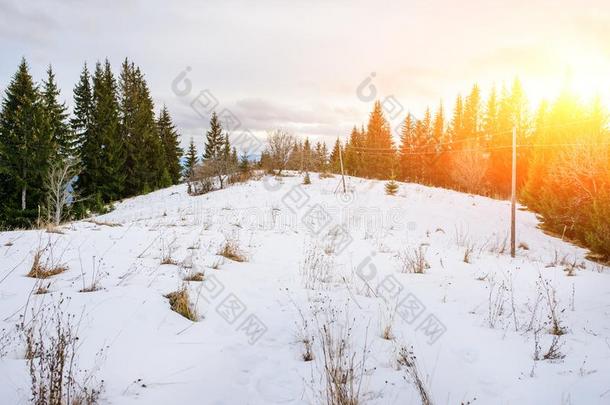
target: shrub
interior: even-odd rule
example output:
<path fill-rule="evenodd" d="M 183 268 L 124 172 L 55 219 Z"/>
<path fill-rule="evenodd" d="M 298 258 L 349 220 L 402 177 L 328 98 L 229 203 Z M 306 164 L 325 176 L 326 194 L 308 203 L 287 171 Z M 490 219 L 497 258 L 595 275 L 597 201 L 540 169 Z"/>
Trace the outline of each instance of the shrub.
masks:
<path fill-rule="evenodd" d="M 315 289 L 322 286 L 332 280 L 332 273 L 333 262 L 332 257 L 326 254 L 315 246 L 310 246 L 305 255 L 305 259 L 300 269 L 301 276 L 303 284 L 306 289 Z"/>
<path fill-rule="evenodd" d="M 368 349 L 364 347 L 361 361 L 357 360 L 358 353 L 352 348 L 352 329 L 350 324 L 342 328 L 337 322 L 329 322 L 322 325 L 319 332 L 322 354 L 324 388 L 323 395 L 327 405 L 357 405 L 362 403 L 361 387 L 364 373 L 364 355 Z"/>
<path fill-rule="evenodd" d="M 76 333 L 78 328 L 74 323 L 75 315 L 65 315 L 61 309 L 63 298 L 56 306 L 48 307 L 39 313 L 29 322 L 27 328 L 25 322 L 21 323 L 20 328 L 24 335 L 26 346 L 26 356 L 31 382 L 31 402 L 37 405 L 93 405 L 98 404 L 103 387 L 102 383 L 96 384 L 92 373 L 83 372 L 78 366 L 78 356 L 79 338 Z"/>

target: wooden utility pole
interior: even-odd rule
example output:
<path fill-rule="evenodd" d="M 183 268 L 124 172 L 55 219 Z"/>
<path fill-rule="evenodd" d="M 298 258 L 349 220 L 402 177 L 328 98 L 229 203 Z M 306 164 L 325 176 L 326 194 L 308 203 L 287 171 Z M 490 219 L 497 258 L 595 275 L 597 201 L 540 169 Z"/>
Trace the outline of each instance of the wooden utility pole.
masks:
<path fill-rule="evenodd" d="M 516 126 L 513 126 L 512 137 L 512 164 L 511 187 L 511 257 L 515 258 L 516 245 L 515 247 L 516 241 L 516 182 L 517 148 L 517 135 Z"/>
<path fill-rule="evenodd" d="M 340 164 L 342 181 L 343 191 L 344 195 L 346 192 L 346 188 L 344 174 L 344 170 L 342 156 L 342 148 L 340 142 L 339 145 L 339 152 Z"/>

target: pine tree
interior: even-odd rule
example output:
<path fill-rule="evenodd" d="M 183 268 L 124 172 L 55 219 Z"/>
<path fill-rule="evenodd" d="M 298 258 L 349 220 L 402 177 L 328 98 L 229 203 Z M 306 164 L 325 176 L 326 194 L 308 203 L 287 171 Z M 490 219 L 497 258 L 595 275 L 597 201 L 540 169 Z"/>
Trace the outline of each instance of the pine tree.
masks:
<path fill-rule="evenodd" d="M 303 144 L 302 151 L 301 150 L 302 158 L 301 156 L 302 162 L 302 170 L 306 172 L 307 172 L 312 169 L 313 165 L 312 159 L 313 155 L 313 153 L 310 142 L 308 138 L 306 138 Z"/>
<path fill-rule="evenodd" d="M 76 152 L 73 148 L 74 143 L 73 134 L 68 125 L 67 120 L 68 115 L 65 103 L 60 103 L 58 99 L 61 91 L 58 89 L 54 74 L 51 65 L 47 70 L 47 79 L 43 82 L 42 97 L 43 105 L 47 119 L 51 136 L 58 148 L 59 158 L 64 159 L 74 157 Z"/>
<path fill-rule="evenodd" d="M 518 144 L 526 140 L 528 121 L 527 102 L 522 88 L 518 78 L 514 81 L 510 92 L 503 88 L 502 95 L 499 103 L 497 132 L 493 134 L 491 142 L 493 146 L 490 150 L 489 165 L 487 177 L 488 181 L 492 186 L 493 190 L 497 195 L 504 196 L 510 195 L 511 183 L 512 149 L 511 151 L 512 139 L 512 132 L 513 126 L 517 128 Z M 518 153 L 518 168 L 519 172 L 517 177 L 519 186 L 524 179 L 526 169 L 524 151 L 519 150 Z"/>
<path fill-rule="evenodd" d="M 431 144 L 432 125 L 430 109 L 427 107 L 423 120 L 416 120 L 413 136 L 412 146 L 413 154 L 412 156 L 414 180 L 418 182 L 427 182 L 429 179 L 429 160 L 433 151 Z"/>
<path fill-rule="evenodd" d="M 340 144 L 339 138 L 337 138 L 330 156 L 330 161 L 329 163 L 330 167 L 330 171 L 334 173 L 340 173 L 341 167 L 341 162 L 340 155 L 342 150 L 341 142 Z"/>
<path fill-rule="evenodd" d="M 365 141 L 365 132 L 363 127 L 360 131 L 354 126 L 344 150 L 345 150 L 344 163 L 344 171 L 354 176 L 363 176 L 363 161 Z"/>
<path fill-rule="evenodd" d="M 70 120 L 70 126 L 73 133 L 72 143 L 68 147 L 82 163 L 83 157 L 82 155 L 85 142 L 90 135 L 92 123 L 93 107 L 93 99 L 90 75 L 86 63 L 85 63 L 82 70 L 79 81 L 73 91 L 74 105 L 72 117 Z"/>
<path fill-rule="evenodd" d="M 167 172 L 170 179 L 170 184 L 176 184 L 180 181 L 181 173 L 181 167 L 180 160 L 183 154 L 183 152 L 178 139 L 179 136 L 174 126 L 169 112 L 164 105 L 159 114 L 159 117 L 157 121 L 157 131 L 161 140 L 164 153 L 164 172 Z"/>
<path fill-rule="evenodd" d="M 250 171 L 250 162 L 247 154 L 243 153 L 240 158 L 239 163 L 239 168 L 240 172 L 244 175 L 248 175 Z"/>
<path fill-rule="evenodd" d="M 228 134 L 223 135 L 222 126 L 215 112 L 213 112 L 210 122 L 210 128 L 206 134 L 206 140 L 205 151 L 203 157 L 203 165 L 207 168 L 209 173 L 217 179 L 221 189 L 224 187 L 225 178 L 234 171 L 235 167 L 231 151 L 230 140 Z"/>
<path fill-rule="evenodd" d="M 305 185 L 309 185 L 311 184 L 311 180 L 310 177 L 309 172 L 306 172 L 304 177 L 303 184 Z"/>
<path fill-rule="evenodd" d="M 206 136 L 205 150 L 203 156 L 203 160 L 216 160 L 221 159 L 224 153 L 225 149 L 225 139 L 222 132 L 222 127 L 220 122 L 217 116 L 216 112 L 213 112 L 210 122 L 210 129 L 207 131 Z"/>
<path fill-rule="evenodd" d="M 368 164 L 366 171 L 367 175 L 374 178 L 387 178 L 392 171 L 395 157 L 395 151 L 388 121 L 384 117 L 380 101 L 376 101 L 373 110 L 370 115 L 367 128 L 365 145 L 367 149 L 365 154 Z"/>
<path fill-rule="evenodd" d="M 385 191 L 386 195 L 394 196 L 398 192 L 399 186 L 397 182 L 395 181 L 395 177 L 393 173 L 392 173 L 390 177 L 390 179 L 385 185 Z"/>
<path fill-rule="evenodd" d="M 487 102 L 484 117 L 483 130 L 488 138 L 493 134 L 498 133 L 498 103 L 495 85 L 491 91 Z"/>
<path fill-rule="evenodd" d="M 236 167 L 239 165 L 239 160 L 236 148 L 234 146 L 231 151 L 231 155 L 230 160 L 232 165 Z"/>
<path fill-rule="evenodd" d="M 481 126 L 483 121 L 481 111 L 481 97 L 479 88 L 476 83 L 472 88 L 471 92 L 466 99 L 464 107 L 463 120 L 464 137 L 469 138 L 477 138 L 480 134 Z"/>
<path fill-rule="evenodd" d="M 432 124 L 431 147 L 432 154 L 429 157 L 429 176 L 431 184 L 442 186 L 448 184 L 448 178 L 449 174 L 447 170 L 449 163 L 449 154 L 446 153 L 447 149 L 445 134 L 445 122 L 444 111 L 442 102 L 440 102 L 434 116 Z"/>
<path fill-rule="evenodd" d="M 27 226 L 36 218 L 39 206 L 45 202 L 45 182 L 49 167 L 49 163 L 57 153 L 57 149 L 52 138 L 41 95 L 30 74 L 26 60 L 22 59 L 17 71 L 8 86 L 4 97 L 0 114 L 0 186 L 0 210 L 1 222 L 8 226 Z"/>
<path fill-rule="evenodd" d="M 303 161 L 302 159 L 303 155 L 302 154 L 302 150 L 303 146 L 301 141 L 297 140 L 294 143 L 292 150 L 291 150 L 287 166 L 288 170 L 294 170 L 302 172 L 302 165 Z"/>
<path fill-rule="evenodd" d="M 117 85 L 108 60 L 103 64 L 97 62 L 93 78 L 93 105 L 91 127 L 82 149 L 82 163 L 83 169 L 77 181 L 77 187 L 81 195 L 89 198 L 89 205 L 98 210 L 104 208 L 99 205 L 122 197 L 124 188 L 125 176 L 124 166 L 125 162 L 125 150 L 123 141 L 120 134 L 119 107 L 117 96 Z"/>
<path fill-rule="evenodd" d="M 449 130 L 450 139 L 453 144 L 451 149 L 459 149 L 464 137 L 464 109 L 462 96 L 458 94 L 455 104 L 452 118 Z"/>
<path fill-rule="evenodd" d="M 120 127 L 121 137 L 126 146 L 125 169 L 126 176 L 125 187 L 125 195 L 134 195 L 159 188 L 164 170 L 167 169 L 167 174 L 171 177 L 172 168 L 165 167 L 166 160 L 159 157 L 164 155 L 162 140 L 158 133 L 158 128 L 155 120 L 154 105 L 146 81 L 140 69 L 126 59 L 123 63 L 120 78 Z"/>
<path fill-rule="evenodd" d="M 401 134 L 399 152 L 399 162 L 401 177 L 403 180 L 414 181 L 416 176 L 415 173 L 415 167 L 414 163 L 415 159 L 414 153 L 415 139 L 415 121 L 410 112 L 408 112 L 401 129 Z"/>
<path fill-rule="evenodd" d="M 197 153 L 193 138 L 191 138 L 188 149 L 186 155 L 186 163 L 184 172 L 184 176 L 188 179 L 192 176 L 194 169 L 198 161 Z"/>

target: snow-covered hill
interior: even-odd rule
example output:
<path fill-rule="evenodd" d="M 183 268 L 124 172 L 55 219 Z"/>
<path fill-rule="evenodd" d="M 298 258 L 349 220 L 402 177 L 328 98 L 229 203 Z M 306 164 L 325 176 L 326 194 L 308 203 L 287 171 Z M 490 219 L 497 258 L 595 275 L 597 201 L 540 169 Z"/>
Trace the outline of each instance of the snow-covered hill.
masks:
<path fill-rule="evenodd" d="M 121 202 L 107 215 L 61 227 L 63 234 L 40 231 L 0 232 L 0 325 L 3 329 L 0 365 L 0 396 L 2 404 L 27 403 L 31 395 L 29 373 L 17 324 L 64 298 L 64 313 L 74 314 L 78 328 L 78 366 L 103 381 L 102 404 L 285 404 L 324 403 L 326 332 L 346 339 L 348 353 L 354 353 L 354 379 L 362 404 L 421 404 L 413 376 L 418 374 L 434 403 L 555 404 L 610 403 L 610 281 L 608 269 L 584 259 L 584 250 L 541 233 L 533 213 L 518 211 L 518 251 L 515 260 L 508 255 L 509 203 L 446 190 L 401 183 L 397 196 L 385 196 L 383 182 L 348 177 L 348 194 L 339 193 L 339 177 L 322 179 L 312 175 L 312 185 L 303 186 L 301 177 L 265 178 L 196 197 L 188 196 L 184 184 Z M 193 322 L 171 310 L 166 295 L 185 285 L 199 321 Z M 28 277 L 36 251 L 43 248 L 42 262 L 66 265 L 66 271 L 43 280 Z M 231 260 L 218 254 L 227 243 L 246 261 Z M 311 343 L 313 361 L 304 361 L 305 341 Z M 183 281 L 186 276 L 202 272 L 204 281 Z M 410 350 L 416 358 L 416 367 L 402 356 Z M 90 292 L 78 292 L 94 284 L 100 288 Z M 554 340 L 558 353 L 548 352 Z M 48 293 L 33 294 L 39 287 Z"/>

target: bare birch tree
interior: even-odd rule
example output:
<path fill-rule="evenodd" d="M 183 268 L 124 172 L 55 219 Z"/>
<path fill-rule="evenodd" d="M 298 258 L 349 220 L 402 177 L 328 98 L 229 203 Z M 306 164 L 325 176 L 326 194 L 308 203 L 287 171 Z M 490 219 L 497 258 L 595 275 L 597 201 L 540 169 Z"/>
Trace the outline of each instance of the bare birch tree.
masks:
<path fill-rule="evenodd" d="M 71 191 L 70 186 L 74 178 L 78 173 L 78 162 L 72 158 L 68 160 L 61 160 L 51 165 L 46 181 L 46 187 L 48 191 L 46 208 L 49 221 L 52 221 L 54 225 L 59 225 L 63 218 L 67 209 L 76 199 L 74 193 Z"/>

